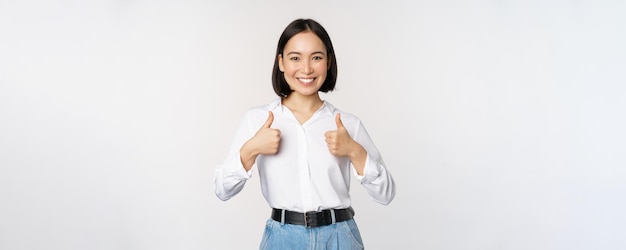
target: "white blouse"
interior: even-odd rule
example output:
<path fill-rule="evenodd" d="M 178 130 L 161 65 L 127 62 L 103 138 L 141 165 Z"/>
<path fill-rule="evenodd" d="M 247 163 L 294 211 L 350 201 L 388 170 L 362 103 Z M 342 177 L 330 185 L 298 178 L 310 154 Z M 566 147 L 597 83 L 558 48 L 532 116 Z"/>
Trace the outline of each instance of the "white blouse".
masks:
<path fill-rule="evenodd" d="M 269 104 L 249 109 L 236 132 L 234 139 L 226 159 L 215 171 L 214 186 L 216 195 L 222 200 L 228 200 L 241 191 L 254 170 L 258 168 L 262 193 L 271 207 L 301 212 L 346 208 L 352 204 L 349 193 L 350 183 L 350 168 L 372 199 L 384 205 L 389 204 L 395 195 L 395 185 L 391 175 L 387 170 L 382 158 L 363 125 L 356 116 L 342 112 L 325 101 L 321 108 L 304 124 L 300 124 L 291 111 L 277 99 Z M 278 153 L 274 155 L 259 155 L 250 171 L 245 171 L 240 159 L 239 152 L 243 144 L 255 134 L 268 118 L 268 111 L 272 111 L 275 119 L 270 127 L 281 131 L 281 138 Z M 367 156 L 363 176 L 359 176 L 354 169 L 348 157 L 336 157 L 329 152 L 325 139 L 324 132 L 336 130 L 335 115 L 341 112 L 341 119 L 351 137 L 367 151 Z"/>

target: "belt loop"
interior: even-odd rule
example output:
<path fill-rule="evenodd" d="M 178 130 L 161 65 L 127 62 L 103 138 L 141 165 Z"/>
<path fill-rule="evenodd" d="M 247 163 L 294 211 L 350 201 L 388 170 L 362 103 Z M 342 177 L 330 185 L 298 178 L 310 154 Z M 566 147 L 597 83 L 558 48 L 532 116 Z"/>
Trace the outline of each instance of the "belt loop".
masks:
<path fill-rule="evenodd" d="M 285 217 L 286 211 L 285 209 L 281 209 L 281 225 L 284 225 L 285 223 Z"/>
<path fill-rule="evenodd" d="M 335 211 L 334 209 L 330 209 L 331 216 L 332 222 L 332 224 L 335 224 L 336 222 L 336 218 Z"/>

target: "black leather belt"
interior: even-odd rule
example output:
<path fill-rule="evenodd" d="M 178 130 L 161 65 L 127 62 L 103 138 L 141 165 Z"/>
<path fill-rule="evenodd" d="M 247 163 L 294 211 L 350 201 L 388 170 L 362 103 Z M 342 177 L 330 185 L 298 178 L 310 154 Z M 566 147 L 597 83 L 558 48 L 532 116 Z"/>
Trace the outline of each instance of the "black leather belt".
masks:
<path fill-rule="evenodd" d="M 333 224 L 335 222 L 340 222 L 348 220 L 354 217 L 354 211 L 351 207 L 344 209 L 332 209 L 302 213 L 279 209 L 273 209 L 272 213 L 271 218 L 276 221 L 281 222 L 288 224 L 303 225 L 308 228 L 324 226 Z M 282 221 L 282 214 L 284 210 L 284 221 Z M 334 213 L 335 220 L 333 223 L 333 214 Z"/>

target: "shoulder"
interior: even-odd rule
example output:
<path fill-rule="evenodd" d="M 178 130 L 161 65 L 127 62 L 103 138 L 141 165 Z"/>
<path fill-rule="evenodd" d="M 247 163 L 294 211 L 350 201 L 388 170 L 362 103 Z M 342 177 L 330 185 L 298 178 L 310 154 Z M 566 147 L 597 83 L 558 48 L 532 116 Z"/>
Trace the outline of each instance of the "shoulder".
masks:
<path fill-rule="evenodd" d="M 254 106 L 248 109 L 245 114 L 245 117 L 250 121 L 260 120 L 265 121 L 265 119 L 267 119 L 269 110 L 270 111 L 274 111 L 280 104 L 280 99 L 276 99 L 266 104 L 257 106 Z"/>
<path fill-rule="evenodd" d="M 340 118 L 342 122 L 345 125 L 352 125 L 359 126 L 361 125 L 361 121 L 357 116 L 353 114 L 337 108 L 330 103 L 326 101 L 325 104 L 334 117 L 338 114 L 340 114 Z"/>

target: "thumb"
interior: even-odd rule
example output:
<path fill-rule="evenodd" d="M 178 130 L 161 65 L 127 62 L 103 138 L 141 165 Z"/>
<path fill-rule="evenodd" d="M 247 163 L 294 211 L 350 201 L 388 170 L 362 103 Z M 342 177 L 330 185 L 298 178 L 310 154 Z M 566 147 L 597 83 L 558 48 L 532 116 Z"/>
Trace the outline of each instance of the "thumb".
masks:
<path fill-rule="evenodd" d="M 263 128 L 270 128 L 271 124 L 272 125 L 274 118 L 273 114 L 270 110 L 269 113 L 269 115 L 264 125 L 263 124 Z"/>
<path fill-rule="evenodd" d="M 340 117 L 340 113 L 337 113 L 335 121 L 336 121 L 336 124 L 338 129 L 340 128 L 344 128 L 344 126 L 342 122 Z"/>

